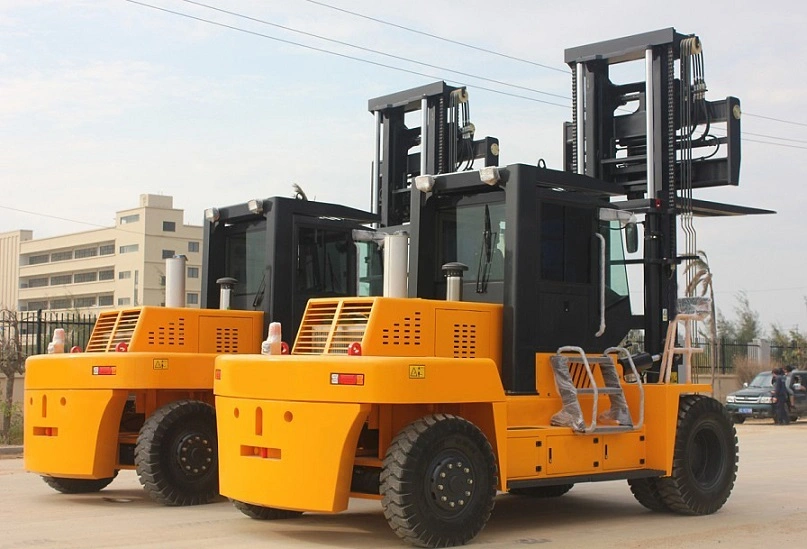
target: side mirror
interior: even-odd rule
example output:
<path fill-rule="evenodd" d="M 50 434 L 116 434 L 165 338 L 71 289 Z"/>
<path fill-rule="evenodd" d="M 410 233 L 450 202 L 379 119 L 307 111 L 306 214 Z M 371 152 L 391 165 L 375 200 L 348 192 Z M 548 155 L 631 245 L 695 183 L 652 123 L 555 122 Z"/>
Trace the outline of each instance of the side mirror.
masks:
<path fill-rule="evenodd" d="M 627 223 L 625 226 L 625 236 L 626 248 L 629 253 L 634 253 L 638 251 L 638 229 L 636 223 Z"/>

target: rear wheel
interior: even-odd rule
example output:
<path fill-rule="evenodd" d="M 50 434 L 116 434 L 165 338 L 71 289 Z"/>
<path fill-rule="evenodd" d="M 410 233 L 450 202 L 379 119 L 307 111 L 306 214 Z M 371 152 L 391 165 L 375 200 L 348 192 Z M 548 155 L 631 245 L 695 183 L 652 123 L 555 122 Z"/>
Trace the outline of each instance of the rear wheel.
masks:
<path fill-rule="evenodd" d="M 729 497 L 736 479 L 738 452 L 736 433 L 730 418 L 722 405 L 714 399 L 698 395 L 681 396 L 671 476 L 658 479 L 658 490 L 665 505 L 673 512 L 688 515 L 704 515 L 713 513 L 720 509 Z"/>
<path fill-rule="evenodd" d="M 636 500 L 646 508 L 658 512 L 669 511 L 659 491 L 658 484 L 660 479 L 656 478 L 643 478 L 639 479 L 632 479 L 628 480 L 629 487 Z"/>
<path fill-rule="evenodd" d="M 545 486 L 541 486 L 522 488 L 516 488 L 509 490 L 510 495 L 525 496 L 536 498 L 550 498 L 559 497 L 570 491 L 574 485 L 572 484 L 559 484 L 561 485 Z"/>
<path fill-rule="evenodd" d="M 380 480 L 380 490 L 385 517 L 396 534 L 406 542 L 421 547 L 445 547 L 465 544 L 478 535 L 490 517 L 496 493 L 497 477 L 495 457 L 490 444 L 481 430 L 467 420 L 453 415 L 436 414 L 421 418 L 403 429 L 390 444 L 384 459 Z"/>
<path fill-rule="evenodd" d="M 79 479 L 50 476 L 42 476 L 42 479 L 52 488 L 62 493 L 68 494 L 89 493 L 97 492 L 109 485 L 117 475 L 117 470 L 112 477 L 98 479 Z"/>
<path fill-rule="evenodd" d="M 146 420 L 140 432 L 135 451 L 135 465 L 141 483 L 151 498 L 166 505 L 178 506 L 204 504 L 218 496 L 217 441 L 215 409 L 204 402 L 189 400 L 171 402 L 159 409 Z"/>
<path fill-rule="evenodd" d="M 256 505 L 236 500 L 231 500 L 236 508 L 250 518 L 258 520 L 274 520 L 296 518 L 303 514 L 297 511 L 284 510 L 275 508 Z"/>

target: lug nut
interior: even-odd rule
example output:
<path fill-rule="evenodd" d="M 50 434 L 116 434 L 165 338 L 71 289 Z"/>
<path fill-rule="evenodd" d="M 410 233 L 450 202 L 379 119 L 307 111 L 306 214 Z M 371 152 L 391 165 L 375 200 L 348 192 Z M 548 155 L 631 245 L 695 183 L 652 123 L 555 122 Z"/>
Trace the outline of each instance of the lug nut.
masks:
<path fill-rule="evenodd" d="M 440 491 L 444 490 L 444 486 L 442 485 L 438 485 L 437 487 Z"/>
<path fill-rule="evenodd" d="M 465 469 L 464 467 L 464 473 L 468 474 L 470 471 L 470 469 L 466 467 Z"/>
<path fill-rule="evenodd" d="M 445 502 L 447 501 L 447 497 L 446 496 L 442 496 L 441 499 L 441 501 Z"/>
<path fill-rule="evenodd" d="M 465 504 L 464 500 L 459 500 L 458 502 L 460 506 L 464 506 L 464 502 Z"/>
<path fill-rule="evenodd" d="M 455 503 L 453 501 L 449 503 L 449 505 L 451 508 L 455 507 Z"/>

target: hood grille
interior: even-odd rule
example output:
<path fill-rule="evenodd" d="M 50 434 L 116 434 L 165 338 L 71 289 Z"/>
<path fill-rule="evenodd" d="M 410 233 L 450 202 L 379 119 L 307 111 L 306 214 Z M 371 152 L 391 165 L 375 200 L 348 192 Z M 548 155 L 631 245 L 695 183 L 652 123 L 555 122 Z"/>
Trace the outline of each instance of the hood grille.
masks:
<path fill-rule="evenodd" d="M 105 312 L 100 315 L 96 323 L 89 341 L 87 345 L 86 352 L 107 352 L 114 351 L 116 344 L 123 342 L 129 345 L 134 334 L 139 319 L 140 313 L 139 309 L 125 310 Z"/>

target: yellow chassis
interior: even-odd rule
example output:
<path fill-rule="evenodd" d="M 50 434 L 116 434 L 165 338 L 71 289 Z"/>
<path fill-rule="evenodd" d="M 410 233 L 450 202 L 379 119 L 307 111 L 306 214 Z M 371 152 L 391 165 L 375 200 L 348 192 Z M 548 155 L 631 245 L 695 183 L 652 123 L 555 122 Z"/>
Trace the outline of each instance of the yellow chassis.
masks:
<path fill-rule="evenodd" d="M 638 430 L 618 433 L 580 434 L 567 427 L 550 426 L 550 417 L 562 407 L 553 382 L 543 384 L 552 388 L 531 396 L 509 396 L 504 393 L 495 361 L 485 358 L 468 359 L 322 355 L 273 357 L 251 356 L 221 356 L 216 361 L 217 379 L 214 384 L 218 425 L 221 493 L 234 499 L 261 506 L 303 511 L 337 512 L 346 509 L 349 497 L 379 497 L 350 490 L 354 466 L 379 468 L 392 438 L 409 423 L 432 413 L 451 413 L 469 420 L 482 430 L 494 449 L 499 471 L 499 490 L 532 485 L 537 481 L 552 482 L 670 475 L 680 395 L 712 392 L 707 384 L 645 384 L 645 424 Z M 333 373 L 363 375 L 364 385 L 335 385 L 330 382 Z M 625 396 L 637 421 L 639 402 L 638 386 L 624 384 Z M 537 379 L 551 380 L 549 355 L 536 355 Z M 378 432 L 378 444 L 365 447 L 359 440 L 364 425 Z M 591 395 L 580 395 L 582 410 L 591 409 Z M 607 409 L 608 399 L 601 396 L 600 409 Z"/>

